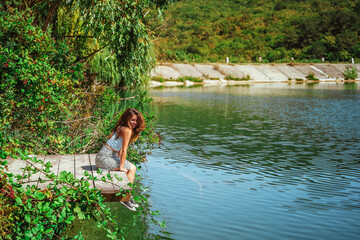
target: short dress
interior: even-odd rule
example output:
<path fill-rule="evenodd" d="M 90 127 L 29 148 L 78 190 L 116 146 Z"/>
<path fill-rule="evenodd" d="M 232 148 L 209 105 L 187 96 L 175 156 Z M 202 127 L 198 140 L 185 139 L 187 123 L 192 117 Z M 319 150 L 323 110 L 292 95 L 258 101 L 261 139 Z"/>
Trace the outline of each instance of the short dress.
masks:
<path fill-rule="evenodd" d="M 97 167 L 103 169 L 109 170 L 113 170 L 115 168 L 119 168 L 120 164 L 120 157 L 117 156 L 117 152 L 116 152 L 111 149 L 105 144 L 103 146 L 96 156 L 95 162 Z M 126 169 L 130 169 L 131 167 L 130 162 L 127 160 L 125 160 L 124 168 Z M 112 139 L 117 136 L 114 134 L 114 136 Z"/>

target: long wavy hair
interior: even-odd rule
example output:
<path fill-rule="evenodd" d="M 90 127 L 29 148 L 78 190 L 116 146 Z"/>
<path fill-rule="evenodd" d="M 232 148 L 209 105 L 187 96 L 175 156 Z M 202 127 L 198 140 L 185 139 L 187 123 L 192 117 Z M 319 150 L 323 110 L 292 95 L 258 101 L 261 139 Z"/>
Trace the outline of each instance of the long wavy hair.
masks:
<path fill-rule="evenodd" d="M 130 144 L 136 141 L 139 137 L 140 133 L 145 129 L 145 123 L 143 115 L 137 110 L 133 108 L 128 108 L 120 117 L 116 125 L 113 129 L 109 137 L 110 139 L 116 131 L 117 137 L 116 139 L 120 137 L 121 129 L 121 127 L 127 127 L 131 129 L 132 133 L 130 140 Z M 137 125 L 136 127 L 132 129 L 130 123 L 131 118 L 135 115 L 137 116 Z"/>

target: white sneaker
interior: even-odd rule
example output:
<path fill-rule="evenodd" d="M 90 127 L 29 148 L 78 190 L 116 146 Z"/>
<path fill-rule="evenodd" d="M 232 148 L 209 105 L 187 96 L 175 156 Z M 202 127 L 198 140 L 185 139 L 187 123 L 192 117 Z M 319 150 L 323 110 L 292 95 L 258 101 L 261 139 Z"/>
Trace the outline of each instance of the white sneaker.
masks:
<path fill-rule="evenodd" d="M 120 203 L 122 204 L 127 208 L 132 211 L 136 211 L 135 205 L 134 207 L 130 201 L 121 201 Z"/>
<path fill-rule="evenodd" d="M 135 202 L 132 198 L 131 198 L 129 202 L 130 202 L 130 203 L 133 207 L 137 208 L 140 206 L 136 203 Z"/>
<path fill-rule="evenodd" d="M 132 206 L 136 208 L 140 207 L 139 206 L 139 204 L 138 204 L 133 200 L 132 199 L 129 201 L 131 205 Z"/>

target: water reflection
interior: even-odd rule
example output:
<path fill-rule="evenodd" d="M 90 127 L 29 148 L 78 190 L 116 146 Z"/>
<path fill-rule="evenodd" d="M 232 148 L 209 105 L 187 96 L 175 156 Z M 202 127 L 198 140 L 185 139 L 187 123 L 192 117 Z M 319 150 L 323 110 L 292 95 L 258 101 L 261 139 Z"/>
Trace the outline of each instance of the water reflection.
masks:
<path fill-rule="evenodd" d="M 360 122 L 360 95 L 357 85 L 352 85 L 350 90 L 344 84 L 328 83 L 321 83 L 310 86 L 293 84 L 256 84 L 249 86 L 220 87 L 156 89 L 152 91 L 155 102 L 154 107 L 158 115 L 157 127 L 165 136 L 164 145 L 152 158 L 156 166 L 175 165 L 180 169 L 178 173 L 198 187 L 203 195 L 208 197 L 206 188 L 213 189 L 221 196 L 241 196 L 242 201 L 236 205 L 249 209 L 246 213 L 249 218 L 255 211 L 249 211 L 255 199 L 260 208 L 270 208 L 255 216 L 256 220 L 249 226 L 243 223 L 237 229 L 222 225 L 215 231 L 228 231 L 245 239 L 263 239 L 254 236 L 255 228 L 259 228 L 263 231 L 273 232 L 273 237 L 282 238 L 291 230 L 291 224 L 305 220 L 315 225 L 305 227 L 296 234 L 297 238 L 305 236 L 307 231 L 317 226 L 311 213 L 322 213 L 328 227 L 338 228 L 331 222 L 331 218 L 344 214 L 353 221 L 360 220 L 359 208 L 360 178 L 360 133 L 358 129 Z M 232 216 L 237 212 L 226 199 L 222 208 L 224 217 L 239 221 L 243 220 L 241 216 Z M 264 224 L 273 213 L 283 217 L 285 229 L 279 226 L 268 230 L 269 224 Z M 360 233 L 357 228 L 359 224 L 355 227 L 346 226 L 348 236 L 353 237 Z M 210 199 L 206 198 L 201 202 L 209 208 L 212 204 Z M 281 208 L 293 213 L 302 213 L 294 219 L 290 213 L 283 212 Z M 175 186 L 168 182 L 161 187 L 166 190 Z M 323 239 L 324 235 L 318 234 L 308 239 Z M 178 233 L 178 239 L 185 239 L 184 233 Z M 181 187 L 185 189 L 191 186 L 189 182 Z M 206 224 L 214 227 L 215 223 L 210 222 Z M 210 235 L 198 235 L 201 239 Z M 162 180 L 155 177 L 154 183 Z M 206 213 L 207 218 L 211 217 L 211 213 Z M 196 229 L 186 229 L 186 231 L 196 231 Z M 328 235 L 330 230 L 322 233 Z M 244 200 L 244 190 L 247 196 Z M 182 216 L 172 216 L 177 219 Z M 210 228 L 204 231 L 212 232 Z M 193 170 L 193 174 L 186 173 Z M 253 198 L 247 197 L 254 194 Z"/>

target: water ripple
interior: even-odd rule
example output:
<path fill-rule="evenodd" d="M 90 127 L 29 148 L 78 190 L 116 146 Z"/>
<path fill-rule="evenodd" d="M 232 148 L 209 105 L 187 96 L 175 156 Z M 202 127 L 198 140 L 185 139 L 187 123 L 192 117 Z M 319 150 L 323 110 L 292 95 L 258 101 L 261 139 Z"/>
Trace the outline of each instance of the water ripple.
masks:
<path fill-rule="evenodd" d="M 149 174 L 154 179 L 151 184 L 154 206 L 163 206 L 171 220 L 169 231 L 175 233 L 176 239 L 211 239 L 215 237 L 223 239 L 356 239 L 360 234 L 360 154 L 360 95 L 358 90 L 351 91 L 343 90 L 342 85 L 320 85 L 311 90 L 297 86 L 275 87 L 260 92 L 261 85 L 246 87 L 229 87 L 222 90 L 212 88 L 204 89 L 161 90 L 153 92 L 156 102 L 155 109 L 158 115 L 157 130 L 162 132 L 165 144 L 150 157 Z"/>

